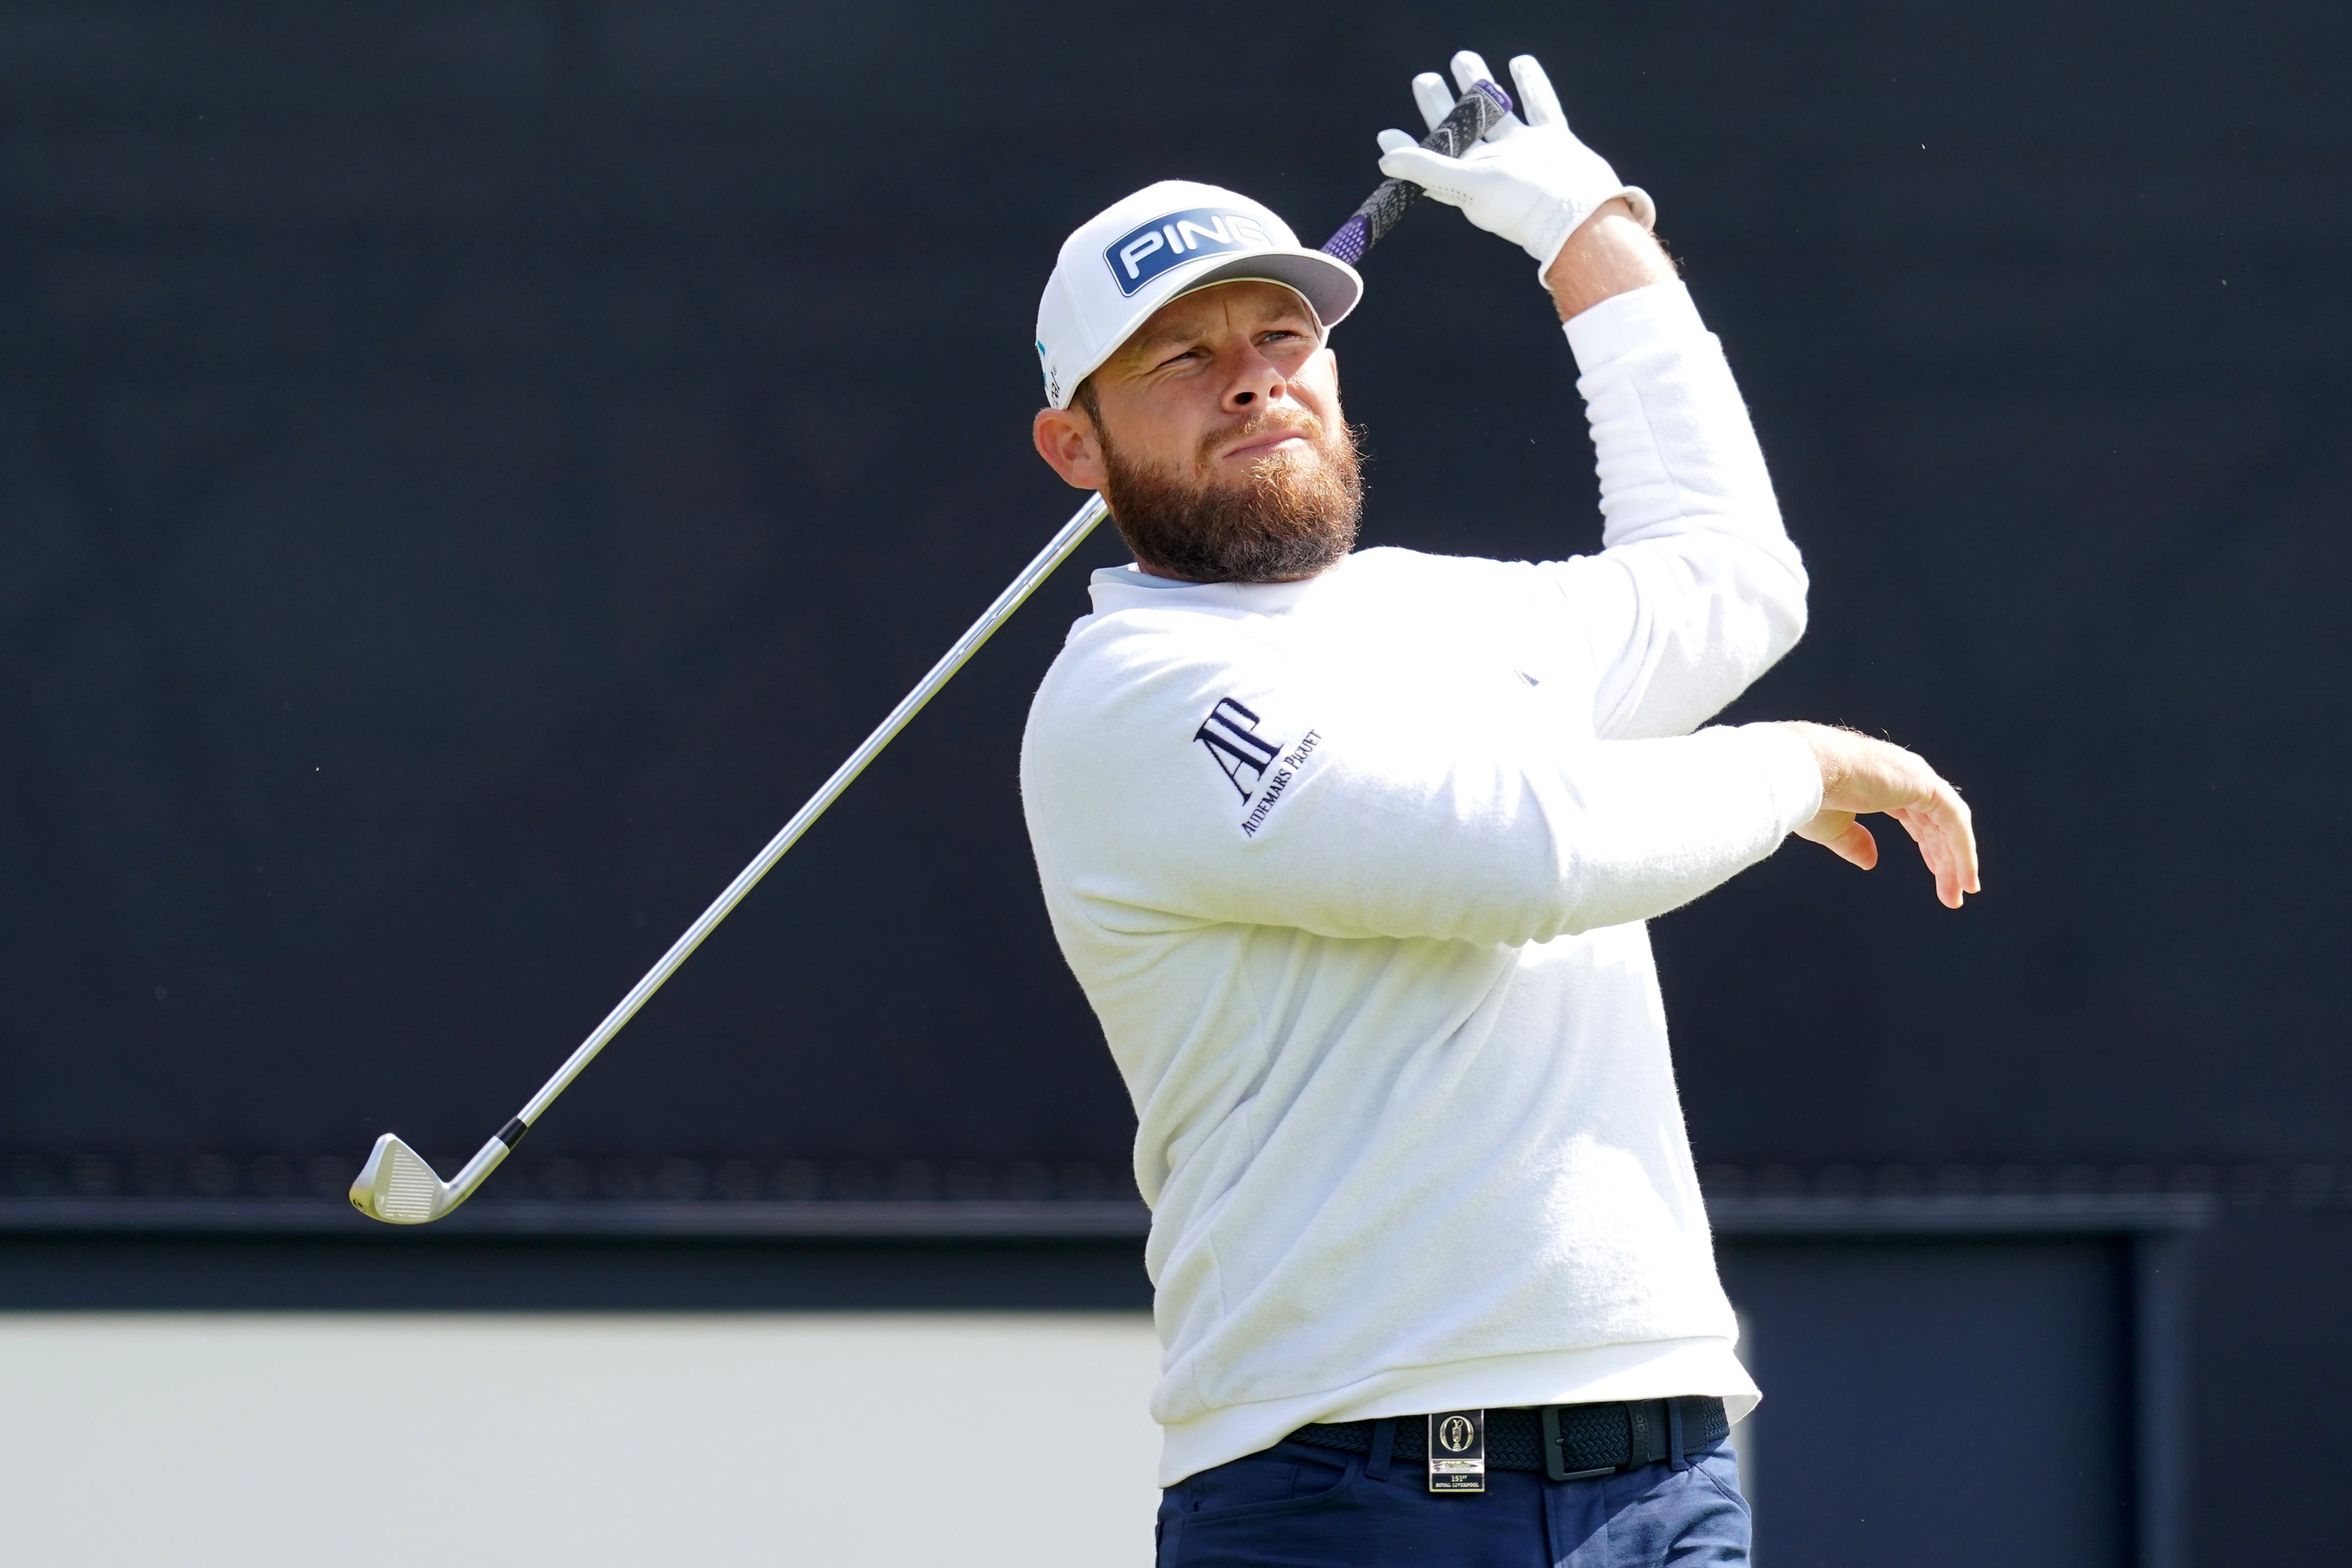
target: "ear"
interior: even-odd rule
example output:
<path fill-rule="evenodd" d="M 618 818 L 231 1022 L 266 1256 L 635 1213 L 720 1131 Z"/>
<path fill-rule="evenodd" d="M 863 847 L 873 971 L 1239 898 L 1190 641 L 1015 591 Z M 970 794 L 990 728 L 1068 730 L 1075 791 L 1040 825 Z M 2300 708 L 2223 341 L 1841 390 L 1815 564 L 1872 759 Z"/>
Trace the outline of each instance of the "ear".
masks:
<path fill-rule="evenodd" d="M 1074 408 L 1064 410 L 1048 408 L 1038 411 L 1033 422 L 1033 442 L 1040 456 L 1068 484 L 1082 490 L 1100 490 L 1107 476 L 1096 432 L 1082 409 Z"/>

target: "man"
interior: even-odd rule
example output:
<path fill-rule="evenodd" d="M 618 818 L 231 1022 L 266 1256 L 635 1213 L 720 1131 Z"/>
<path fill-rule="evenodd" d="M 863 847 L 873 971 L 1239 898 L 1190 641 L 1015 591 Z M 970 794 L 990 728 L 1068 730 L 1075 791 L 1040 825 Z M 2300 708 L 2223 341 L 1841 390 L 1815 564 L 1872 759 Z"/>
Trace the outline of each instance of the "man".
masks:
<path fill-rule="evenodd" d="M 1948 906 L 1979 888 L 1968 808 L 1917 757 L 1864 737 L 1805 724 L 1696 728 L 1795 643 L 1806 583 L 1727 366 L 1650 230 L 1653 204 L 1570 135 L 1541 68 L 1524 57 L 1512 68 L 1525 112 L 1455 162 L 1383 132 L 1381 165 L 1531 253 L 1576 353 L 1601 478 L 1602 551 L 1536 566 L 1352 548 L 1360 487 L 1328 335 L 1361 293 L 1352 269 L 1301 247 L 1270 211 L 1216 188 L 1169 182 L 1117 204 L 1066 242 L 1040 312 L 1048 406 L 1034 422 L 1037 451 L 1071 485 L 1102 491 L 1136 565 L 1105 572 L 1034 703 L 1021 768 L 1025 809 L 1050 917 L 1132 1092 L 1164 1365 L 1153 1408 L 1165 1431 L 1161 1563 L 1610 1565 L 1747 1562 L 1748 1522 L 1725 1433 L 1758 1397 L 1738 1360 L 1679 1110 L 1644 922 L 1708 891 L 1798 832 L 1867 869 L 1875 846 L 1856 813 L 1890 813 L 1916 840 Z M 1412 84 L 1433 124 L 1454 96 L 1433 74 Z M 1467 52 L 1452 62 L 1464 90 L 1487 69 Z"/>

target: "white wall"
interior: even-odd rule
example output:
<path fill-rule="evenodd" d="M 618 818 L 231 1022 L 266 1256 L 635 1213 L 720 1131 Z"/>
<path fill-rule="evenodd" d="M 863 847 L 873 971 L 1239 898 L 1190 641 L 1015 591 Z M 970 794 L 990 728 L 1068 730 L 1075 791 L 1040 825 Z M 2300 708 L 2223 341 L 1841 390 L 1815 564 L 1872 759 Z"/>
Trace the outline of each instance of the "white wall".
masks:
<path fill-rule="evenodd" d="M 594 1566 L 841 1564 L 864 1568 L 1111 1568 L 1150 1562 L 1158 1434 L 1145 1410 L 1158 1354 L 1149 1319 L 1139 1314 L 914 1314 L 676 1316 L 0 1315 L 0 1560 L 21 1568 L 313 1568 L 419 1567 L 446 1560 Z"/>

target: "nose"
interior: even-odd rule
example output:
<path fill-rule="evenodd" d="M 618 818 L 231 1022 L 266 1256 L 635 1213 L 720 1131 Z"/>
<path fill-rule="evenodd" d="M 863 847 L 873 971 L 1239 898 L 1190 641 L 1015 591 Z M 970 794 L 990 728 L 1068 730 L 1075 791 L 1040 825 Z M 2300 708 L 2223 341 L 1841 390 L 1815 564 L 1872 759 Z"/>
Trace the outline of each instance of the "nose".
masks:
<path fill-rule="evenodd" d="M 1253 345 L 1243 349 L 1235 374 L 1229 382 L 1222 402 L 1227 413 L 1248 413 L 1266 403 L 1281 402 L 1286 392 L 1287 378 L 1281 370 Z"/>

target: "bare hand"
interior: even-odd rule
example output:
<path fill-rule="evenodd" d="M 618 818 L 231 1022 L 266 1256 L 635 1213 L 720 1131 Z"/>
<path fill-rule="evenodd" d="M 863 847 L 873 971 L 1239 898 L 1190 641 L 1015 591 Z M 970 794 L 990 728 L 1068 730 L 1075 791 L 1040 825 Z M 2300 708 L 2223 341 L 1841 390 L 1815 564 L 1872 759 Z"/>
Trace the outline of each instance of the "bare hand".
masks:
<path fill-rule="evenodd" d="M 1901 824 L 1918 846 L 1924 861 L 1934 874 L 1940 903 L 1959 909 L 1967 894 L 1981 892 L 1970 809 L 1956 790 L 1916 755 L 1902 747 L 1848 730 L 1799 721 L 1789 726 L 1810 743 L 1822 772 L 1823 793 L 1821 813 L 1796 831 L 1864 870 L 1874 868 L 1879 857 L 1875 839 L 1856 816 L 1883 811 Z"/>

